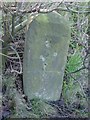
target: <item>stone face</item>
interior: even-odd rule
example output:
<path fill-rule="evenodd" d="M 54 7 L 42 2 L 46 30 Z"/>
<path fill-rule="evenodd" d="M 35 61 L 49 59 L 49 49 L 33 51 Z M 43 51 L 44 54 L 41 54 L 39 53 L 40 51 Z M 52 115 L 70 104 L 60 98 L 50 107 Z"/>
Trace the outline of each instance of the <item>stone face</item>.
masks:
<path fill-rule="evenodd" d="M 68 48 L 70 39 L 70 29 L 68 23 L 63 17 L 56 13 L 49 13 L 47 14 L 40 14 L 30 25 L 28 30 L 26 34 L 25 48 L 24 52 L 23 69 L 23 77 L 24 91 L 26 95 L 27 95 L 29 99 L 38 98 L 46 100 L 58 100 L 60 96 L 62 88 L 64 71 L 67 57 L 68 52 Z"/>

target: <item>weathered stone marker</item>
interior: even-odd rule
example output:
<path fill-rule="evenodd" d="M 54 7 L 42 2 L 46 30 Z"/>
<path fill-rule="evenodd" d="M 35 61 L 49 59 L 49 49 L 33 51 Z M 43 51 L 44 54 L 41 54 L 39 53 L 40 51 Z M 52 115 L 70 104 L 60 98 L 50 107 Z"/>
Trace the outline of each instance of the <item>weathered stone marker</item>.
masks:
<path fill-rule="evenodd" d="M 26 34 L 25 49 L 24 53 L 23 68 L 23 77 L 24 91 L 26 95 L 27 95 L 29 99 L 38 98 L 46 100 L 50 100 L 50 101 L 54 100 L 58 100 L 60 96 L 62 88 L 64 71 L 67 57 L 68 49 L 70 38 L 70 29 L 67 21 L 61 16 L 57 13 L 52 12 L 52 13 L 45 14 L 41 14 L 31 23 L 29 28 Z"/>

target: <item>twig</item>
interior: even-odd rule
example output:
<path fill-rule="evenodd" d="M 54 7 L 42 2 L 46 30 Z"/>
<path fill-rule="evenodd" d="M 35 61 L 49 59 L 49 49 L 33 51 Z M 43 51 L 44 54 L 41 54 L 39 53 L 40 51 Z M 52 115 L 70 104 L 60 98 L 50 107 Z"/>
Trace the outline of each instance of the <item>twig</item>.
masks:
<path fill-rule="evenodd" d="M 12 31 L 11 32 L 12 36 L 14 36 L 15 24 L 15 15 L 13 13 L 12 18 Z"/>
<path fill-rule="evenodd" d="M 63 2 L 54 2 L 48 3 L 48 4 L 43 2 L 42 4 L 42 2 L 40 3 L 35 3 L 29 10 L 25 9 L 22 10 L 18 9 L 18 12 L 16 8 L 14 9 L 11 7 L 10 10 L 8 9 L 7 8 L 3 8 L 10 12 L 11 9 L 11 11 L 13 11 L 15 13 L 19 14 L 28 13 L 36 12 L 41 13 L 47 13 L 51 12 L 55 10 L 67 11 L 68 12 L 78 13 L 79 12 L 79 14 L 90 13 L 90 11 L 78 11 L 72 9 L 67 5 L 69 4 L 64 4 L 66 5 L 66 9 L 62 7 L 59 6 L 63 3 L 64 0 L 61 1 Z M 55 5 L 55 3 L 56 3 L 59 5 Z M 44 6 L 43 5 L 44 3 L 45 5 Z M 42 5 L 43 7 L 43 8 L 42 9 Z M 53 8 L 53 6 L 54 6 L 54 7 Z M 47 7 L 48 7 L 48 8 L 47 9 Z"/>
<path fill-rule="evenodd" d="M 64 113 L 61 108 L 57 105 L 53 103 L 48 103 L 51 105 L 58 109 L 60 113 L 61 112 L 64 116 Z M 49 102 L 45 102 L 47 103 Z"/>
<path fill-rule="evenodd" d="M 14 49 L 14 51 L 16 54 L 19 60 L 20 68 L 20 72 L 16 70 L 15 71 L 12 67 L 11 72 L 15 72 L 19 74 L 23 73 L 22 72 L 22 66 L 20 57 L 17 51 L 11 46 L 10 46 L 13 51 Z"/>
<path fill-rule="evenodd" d="M 79 68 L 79 69 L 69 73 L 67 74 L 73 74 L 78 72 L 84 69 L 86 69 L 85 65 L 84 67 Z"/>
<path fill-rule="evenodd" d="M 72 75 L 73 74 L 69 74 L 71 78 L 73 78 L 74 81 L 73 84 L 77 82 L 78 82 L 83 94 L 86 99 L 87 99 L 86 94 L 85 94 L 82 86 L 79 80 L 74 78 Z M 67 73 L 67 75 L 68 75 L 68 74 Z"/>
<path fill-rule="evenodd" d="M 18 57 L 12 57 L 2 53 L 0 53 L 0 55 L 4 56 L 11 59 L 18 59 Z"/>

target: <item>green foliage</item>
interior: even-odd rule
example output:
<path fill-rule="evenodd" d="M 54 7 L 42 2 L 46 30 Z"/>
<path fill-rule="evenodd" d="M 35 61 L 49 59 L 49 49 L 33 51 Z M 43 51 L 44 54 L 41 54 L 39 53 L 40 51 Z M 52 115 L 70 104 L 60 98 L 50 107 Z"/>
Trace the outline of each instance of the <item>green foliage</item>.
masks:
<path fill-rule="evenodd" d="M 48 117 L 48 115 L 52 115 L 53 113 L 53 115 L 56 114 L 57 111 L 54 109 L 56 108 L 54 108 L 50 105 L 44 101 L 43 101 L 39 99 L 34 99 L 30 102 L 31 104 L 32 112 L 38 116 L 39 118 L 42 117 L 43 118 L 44 117 Z"/>
<path fill-rule="evenodd" d="M 85 42 L 87 42 L 85 37 L 83 37 L 83 33 L 84 31 L 86 34 L 87 29 L 87 21 L 84 25 L 83 23 L 84 18 L 85 20 L 85 15 L 83 14 L 70 13 L 72 14 L 70 15 L 69 20 L 70 20 L 72 24 L 71 25 L 72 32 L 71 34 L 72 38 L 69 48 L 68 58 L 66 67 L 64 80 L 63 85 L 62 95 L 67 104 L 70 105 L 74 106 L 74 111 L 77 116 L 87 116 L 87 110 L 86 110 L 88 107 L 87 102 L 87 98 L 83 88 L 84 87 L 86 82 L 87 82 L 87 78 L 83 77 L 82 77 L 85 73 L 83 69 L 79 71 L 78 70 L 83 67 L 83 62 L 84 56 L 83 51 L 84 49 L 83 45 L 79 45 L 80 42 L 81 44 Z M 85 4 L 79 4 L 84 7 Z M 81 24 L 82 24 L 83 24 L 82 27 Z M 80 29 L 80 25 L 81 27 Z M 84 84 L 83 82 L 84 80 Z"/>
<path fill-rule="evenodd" d="M 79 69 L 82 65 L 82 58 L 80 54 L 77 53 L 79 52 L 75 52 L 75 54 L 71 55 L 68 60 L 67 62 L 66 69 L 69 73 L 72 72 L 73 72 Z"/>
<path fill-rule="evenodd" d="M 8 107 L 10 110 L 11 114 L 14 114 L 15 112 L 15 108 L 16 104 L 15 99 L 16 94 L 15 81 L 15 77 L 9 74 L 7 75 L 2 76 L 2 88 L 3 94 L 2 92 L 3 96 L 2 99 L 2 103 L 7 106 L 8 106 Z M 6 102 L 7 101 L 9 102 Z"/>
<path fill-rule="evenodd" d="M 78 82 L 77 78 L 79 78 L 81 74 L 80 70 L 78 73 L 78 68 L 79 70 L 82 66 L 83 59 L 79 50 L 78 51 L 76 47 L 75 50 L 77 50 L 74 54 L 70 54 L 70 57 L 69 55 L 66 67 L 66 75 L 65 73 L 66 77 L 65 78 L 67 79 L 64 80 L 63 87 L 63 96 L 67 103 L 69 102 L 71 104 L 76 101 L 77 101 L 77 95 L 76 97 L 77 92 L 81 93 L 83 97 L 83 93 L 81 87 L 81 86 Z M 74 75 L 71 74 L 72 72 L 73 74 Z M 74 72 L 76 73 L 73 73 Z"/>

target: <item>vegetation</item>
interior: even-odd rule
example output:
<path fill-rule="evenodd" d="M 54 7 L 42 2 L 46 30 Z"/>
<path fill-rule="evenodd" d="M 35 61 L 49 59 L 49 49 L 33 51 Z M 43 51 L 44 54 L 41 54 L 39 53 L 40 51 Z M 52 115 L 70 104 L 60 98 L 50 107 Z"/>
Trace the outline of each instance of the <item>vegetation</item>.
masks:
<path fill-rule="evenodd" d="M 2 75 L 2 92 L 0 89 L 0 104 L 2 101 L 2 110 L 0 105 L 0 110 L 2 113 L 2 118 L 30 118 L 63 117 L 88 117 L 88 96 L 89 98 L 88 78 L 90 75 L 90 71 L 89 73 L 90 68 L 89 65 L 90 61 L 89 56 L 90 58 L 90 44 L 89 40 L 90 28 L 88 27 L 89 23 L 90 6 L 89 6 L 88 2 L 72 2 L 50 3 L 23 3 L 25 2 L 20 3 L 14 2 L 16 3 L 5 3 L 3 2 L 0 7 L 3 13 L 2 16 L 2 20 L 0 17 L 0 24 L 2 21 L 2 36 L 0 39 L 0 48 L 2 43 L 2 53 L 0 50 L 0 60 L 2 59 L 3 66 L 1 66 L 1 60 L 0 63 L 0 70 L 2 69 L 2 73 L 0 72 Z M 49 13 L 53 11 L 56 11 L 70 21 L 71 33 L 71 39 L 69 47 L 66 67 L 64 73 L 62 92 L 59 100 L 55 101 L 43 101 L 39 99 L 36 99 L 28 100 L 27 96 L 24 94 L 23 85 L 23 70 L 22 72 L 23 58 L 24 46 L 25 38 L 25 34 L 29 26 L 33 20 L 37 15 L 38 14 L 45 13 Z M 2 97 L 3 98 L 1 101 L 1 94 L 3 94 Z"/>

